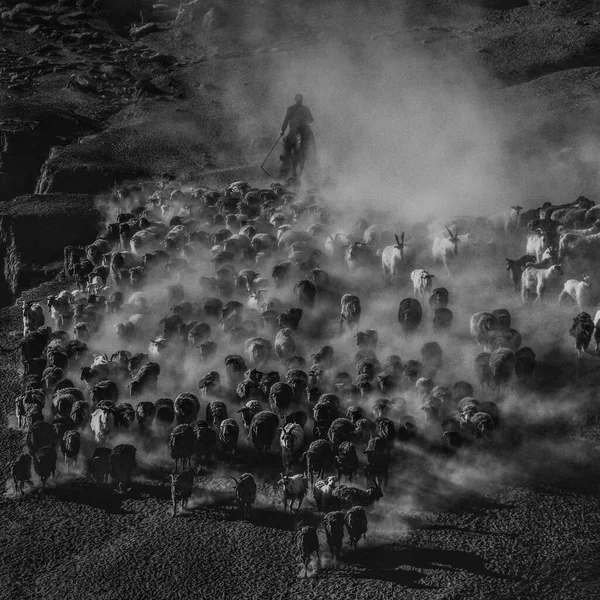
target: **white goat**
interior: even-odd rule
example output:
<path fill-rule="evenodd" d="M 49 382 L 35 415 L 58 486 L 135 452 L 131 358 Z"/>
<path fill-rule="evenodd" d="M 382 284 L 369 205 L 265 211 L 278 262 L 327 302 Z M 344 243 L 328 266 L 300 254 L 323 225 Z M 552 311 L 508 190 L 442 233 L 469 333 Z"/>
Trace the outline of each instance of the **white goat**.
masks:
<path fill-rule="evenodd" d="M 430 274 L 424 269 L 417 269 L 411 272 L 411 280 L 413 283 L 414 295 L 422 298 L 428 290 L 429 291 L 432 287 L 432 280 L 434 277 L 434 275 Z"/>
<path fill-rule="evenodd" d="M 405 245 L 404 240 L 405 234 L 403 231 L 401 238 L 395 235 L 396 245 L 392 246 L 386 246 L 383 250 L 381 255 L 382 267 L 385 279 L 391 284 L 395 284 L 398 280 L 402 265 L 404 261 Z"/>
<path fill-rule="evenodd" d="M 564 284 L 563 289 L 559 295 L 558 300 L 559 304 L 569 296 L 577 305 L 582 312 L 585 307 L 589 305 L 590 283 L 590 277 L 584 274 L 581 281 L 573 279 L 567 280 Z"/>

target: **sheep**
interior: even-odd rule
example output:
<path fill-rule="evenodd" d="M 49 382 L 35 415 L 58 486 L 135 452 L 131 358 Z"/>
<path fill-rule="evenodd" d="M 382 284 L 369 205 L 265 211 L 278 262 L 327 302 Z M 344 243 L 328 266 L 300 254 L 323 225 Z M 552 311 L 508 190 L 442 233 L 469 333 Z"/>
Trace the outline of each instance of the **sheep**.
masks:
<path fill-rule="evenodd" d="M 305 473 L 309 478 L 312 486 L 315 474 L 319 477 L 323 477 L 325 472 L 333 467 L 334 463 L 334 451 L 329 441 L 321 439 L 312 442 L 307 450 L 304 454 L 302 459 L 305 466 Z"/>
<path fill-rule="evenodd" d="M 135 410 L 138 423 L 140 430 L 144 432 L 148 430 L 152 423 L 155 417 L 156 411 L 155 407 L 153 403 L 148 401 L 141 401 L 135 406 Z"/>
<path fill-rule="evenodd" d="M 447 308 L 449 301 L 449 291 L 445 288 L 434 288 L 431 293 L 428 301 L 430 308 L 434 309 Z"/>
<path fill-rule="evenodd" d="M 521 295 L 523 302 L 527 302 L 529 296 L 535 295 L 535 302 L 542 302 L 542 298 L 548 287 L 559 283 L 560 279 L 563 273 L 560 263 L 544 269 L 537 269 L 530 267 L 524 269 L 521 281 Z"/>
<path fill-rule="evenodd" d="M 172 400 L 168 398 L 160 398 L 154 403 L 155 411 L 155 421 L 158 428 L 165 428 L 171 425 L 175 418 L 174 404 Z"/>
<path fill-rule="evenodd" d="M 569 331 L 570 335 L 575 338 L 575 344 L 578 355 L 580 358 L 582 353 L 587 351 L 589 345 L 596 328 L 590 315 L 586 312 L 582 312 L 573 319 L 573 323 Z"/>
<path fill-rule="evenodd" d="M 217 434 L 215 430 L 210 427 L 206 421 L 198 421 L 193 425 L 193 429 L 196 440 L 196 461 L 199 466 L 210 461 L 217 445 Z"/>
<path fill-rule="evenodd" d="M 357 473 L 359 465 L 359 461 L 354 444 L 349 441 L 343 441 L 337 449 L 337 455 L 335 458 L 337 464 L 338 476 L 340 482 L 343 475 L 347 476 L 351 483 L 353 476 Z"/>
<path fill-rule="evenodd" d="M 319 547 L 319 542 L 317 532 L 315 527 L 305 526 L 299 529 L 296 534 L 296 545 L 300 554 L 301 560 L 304 566 L 305 573 L 305 577 L 308 577 L 308 566 L 309 566 L 312 554 L 316 554 L 317 558 L 317 566 L 320 562 Z"/>
<path fill-rule="evenodd" d="M 239 435 L 239 424 L 233 419 L 229 418 L 223 420 L 220 424 L 218 438 L 222 446 L 223 452 L 229 455 L 231 461 L 235 454 L 237 447 Z"/>
<path fill-rule="evenodd" d="M 331 554 L 333 558 L 339 558 L 342 548 L 344 533 L 345 516 L 343 512 L 339 511 L 331 511 L 326 514 L 323 520 L 323 524 L 326 534 L 327 541 Z"/>
<path fill-rule="evenodd" d="M 111 380 L 105 379 L 107 380 L 100 381 L 90 389 L 90 401 L 93 407 L 96 407 L 101 401 L 106 400 L 110 401 L 116 404 L 119 399 L 119 393 L 118 386 Z"/>
<path fill-rule="evenodd" d="M 338 418 L 333 420 L 328 430 L 327 436 L 333 447 L 337 451 L 338 447 L 344 442 L 350 442 L 353 438 L 355 430 L 354 424 L 349 420 L 345 418 Z M 315 419 L 318 421 L 327 421 L 330 419 Z M 320 411 L 317 408 L 317 414 L 318 416 Z"/>
<path fill-rule="evenodd" d="M 361 305 L 358 296 L 351 294 L 344 294 L 341 299 L 340 329 L 343 327 L 344 321 L 350 329 L 360 326 L 359 325 L 361 314 Z"/>
<path fill-rule="evenodd" d="M 316 286 L 310 280 L 304 279 L 299 282 L 294 288 L 295 295 L 299 304 L 302 309 L 309 309 L 314 306 L 316 294 Z"/>
<path fill-rule="evenodd" d="M 290 328 L 293 332 L 297 330 L 304 311 L 300 308 L 289 308 L 284 312 L 277 316 L 277 323 L 280 328 Z"/>
<path fill-rule="evenodd" d="M 405 334 L 413 333 L 420 325 L 422 318 L 422 310 L 420 302 L 413 298 L 405 298 L 400 303 L 398 311 L 398 320 Z"/>
<path fill-rule="evenodd" d="M 26 436 L 26 444 L 29 454 L 33 455 L 41 448 L 45 446 L 54 446 L 56 442 L 54 430 L 51 424 L 43 421 L 31 424 Z"/>
<path fill-rule="evenodd" d="M 42 306 L 38 303 L 33 301 L 24 302 L 23 309 L 23 336 L 24 336 L 37 330 L 45 325 L 45 318 Z"/>
<path fill-rule="evenodd" d="M 370 268 L 375 262 L 376 256 L 373 250 L 365 242 L 351 242 L 347 247 L 345 253 L 345 261 L 347 266 L 351 271 L 363 268 Z"/>
<path fill-rule="evenodd" d="M 565 282 L 563 289 L 558 297 L 558 304 L 560 305 L 564 299 L 569 298 L 578 305 L 579 310 L 583 311 L 585 306 L 586 307 L 590 305 L 590 277 L 584 274 L 581 281 L 570 279 Z"/>
<path fill-rule="evenodd" d="M 435 262 L 443 264 L 448 274 L 450 274 L 449 266 L 449 262 L 458 256 L 458 245 L 461 240 L 458 235 L 458 228 L 453 234 L 447 226 L 446 227 L 450 238 L 446 238 L 444 233 L 439 234 L 433 239 L 432 255 Z"/>
<path fill-rule="evenodd" d="M 173 512 L 172 516 L 175 517 L 178 502 L 181 506 L 181 510 L 185 510 L 187 507 L 187 503 L 193 492 L 194 480 L 194 472 L 190 469 L 178 474 L 170 474 L 171 484 L 171 501 L 172 499 Z"/>
<path fill-rule="evenodd" d="M 20 429 L 23 426 L 28 407 L 33 406 L 37 406 L 41 411 L 44 407 L 46 398 L 44 392 L 41 390 L 28 390 L 16 398 L 15 403 L 15 409 L 17 420 L 17 425 Z"/>
<path fill-rule="evenodd" d="M 239 479 L 239 480 L 231 476 L 236 485 L 235 490 L 235 495 L 236 501 L 240 507 L 243 519 L 250 519 L 252 507 L 256 498 L 256 483 L 253 477 L 250 473 L 243 473 Z"/>
<path fill-rule="evenodd" d="M 292 402 L 294 395 L 292 387 L 289 384 L 281 382 L 277 382 L 272 385 L 268 396 L 271 410 L 280 417 L 288 410 Z"/>
<path fill-rule="evenodd" d="M 383 272 L 386 282 L 393 285 L 398 282 L 400 274 L 405 258 L 405 233 L 403 232 L 400 239 L 395 233 L 396 245 L 390 246 L 386 246 L 381 253 L 381 259 Z"/>
<path fill-rule="evenodd" d="M 40 448 L 33 453 L 33 465 L 35 471 L 42 483 L 42 487 L 45 488 L 46 482 L 50 475 L 56 477 L 56 468 L 57 454 L 54 445 L 46 445 Z"/>
<path fill-rule="evenodd" d="M 377 478 L 382 475 L 384 485 L 387 485 L 389 478 L 389 466 L 390 458 L 389 445 L 385 439 L 378 436 L 370 437 L 364 452 L 367 458 L 367 465 L 365 468 L 365 474 L 367 478 Z"/>
<path fill-rule="evenodd" d="M 358 542 L 361 538 L 365 538 L 368 530 L 368 521 L 366 512 L 362 506 L 354 506 L 348 510 L 344 518 L 344 522 L 350 539 L 350 543 L 353 550 L 356 550 Z"/>
<path fill-rule="evenodd" d="M 337 486 L 338 480 L 335 476 L 331 476 L 323 480 L 318 480 L 313 486 L 313 495 L 318 511 L 327 511 L 329 505 L 334 503 L 333 497 L 333 493 Z"/>
<path fill-rule="evenodd" d="M 133 445 L 127 444 L 116 445 L 112 450 L 109 456 L 110 475 L 117 485 L 120 492 L 123 492 L 130 487 L 132 475 L 137 465 L 136 458 L 137 449 Z"/>
<path fill-rule="evenodd" d="M 265 367 L 271 357 L 272 349 L 272 344 L 268 339 L 261 337 L 254 337 L 244 341 L 244 349 L 251 365 L 260 368 Z"/>
<path fill-rule="evenodd" d="M 114 411 L 103 407 L 98 407 L 92 414 L 90 424 L 96 443 L 101 445 L 105 445 L 108 437 L 112 432 L 115 426 L 115 418 Z"/>
<path fill-rule="evenodd" d="M 261 411 L 253 417 L 249 430 L 249 434 L 250 440 L 256 449 L 259 457 L 263 454 L 269 454 L 271 446 L 275 437 L 277 429 L 279 425 L 279 417 L 275 413 L 267 411 Z"/>
<path fill-rule="evenodd" d="M 179 424 L 180 423 L 191 423 L 196 420 L 200 411 L 200 402 L 197 396 L 191 393 L 181 393 L 175 398 L 174 405 L 175 416 Z"/>
<path fill-rule="evenodd" d="M 29 454 L 21 454 L 16 461 L 13 462 L 11 466 L 11 474 L 13 481 L 16 494 L 24 495 L 24 484 L 27 483 L 32 486 L 31 476 L 32 456 Z"/>
<path fill-rule="evenodd" d="M 304 498 L 308 490 L 308 479 L 302 474 L 298 474 L 290 477 L 289 472 L 285 476 L 282 472 L 278 485 L 283 485 L 283 494 L 284 512 L 286 512 L 288 507 L 288 501 L 290 510 L 293 510 L 293 504 L 296 500 L 298 504 L 296 510 L 300 510 Z"/>
<path fill-rule="evenodd" d="M 422 269 L 416 269 L 411 272 L 411 280 L 413 284 L 414 295 L 423 298 L 426 292 L 431 289 L 432 285 L 432 280 L 435 276 Z"/>
<path fill-rule="evenodd" d="M 175 460 L 175 473 L 180 463 L 182 470 L 190 466 L 191 457 L 196 453 L 196 438 L 193 427 L 189 424 L 182 424 L 175 427 L 169 436 L 170 457 Z"/>
<path fill-rule="evenodd" d="M 282 461 L 284 467 L 288 472 L 292 464 L 299 461 L 303 451 L 304 437 L 304 433 L 302 427 L 299 425 L 294 423 L 285 425 L 282 430 L 280 436 L 280 443 L 282 454 Z"/>
<path fill-rule="evenodd" d="M 68 430 L 63 435 L 60 441 L 61 451 L 62 451 L 67 468 L 72 464 L 76 463 L 79 453 L 81 445 L 81 436 L 79 432 L 74 430 Z"/>
<path fill-rule="evenodd" d="M 515 362 L 515 355 L 513 351 L 507 348 L 499 348 L 492 353 L 489 358 L 489 366 L 491 373 L 491 378 L 492 382 L 499 392 L 502 386 L 510 382 L 514 374 Z"/>
<path fill-rule="evenodd" d="M 110 456 L 111 452 L 110 448 L 100 447 L 94 450 L 92 458 L 92 466 L 95 478 L 98 485 L 107 483 L 110 472 Z"/>
<path fill-rule="evenodd" d="M 276 336 L 274 344 L 275 352 L 281 361 L 285 361 L 293 357 L 296 352 L 296 346 L 291 329 L 285 328 L 279 330 Z"/>
<path fill-rule="evenodd" d="M 451 310 L 447 308 L 437 308 L 434 313 L 432 323 L 434 332 L 437 332 L 448 329 L 452 326 L 453 318 L 453 314 Z"/>
<path fill-rule="evenodd" d="M 338 503 L 341 509 L 349 509 L 355 506 L 369 507 L 379 500 L 384 496 L 378 479 L 375 479 L 372 486 L 366 490 L 352 486 L 340 485 L 334 489 L 332 495 L 334 502 Z"/>

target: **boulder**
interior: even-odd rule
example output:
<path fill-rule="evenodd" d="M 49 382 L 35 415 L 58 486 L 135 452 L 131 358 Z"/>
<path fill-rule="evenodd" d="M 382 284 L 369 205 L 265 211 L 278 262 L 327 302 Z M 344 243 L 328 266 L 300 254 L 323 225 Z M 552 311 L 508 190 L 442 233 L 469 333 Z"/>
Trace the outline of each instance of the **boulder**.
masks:
<path fill-rule="evenodd" d="M 0 306 L 8 305 L 25 290 L 47 279 L 50 265 L 62 260 L 64 246 L 69 245 L 86 245 L 93 241 L 102 228 L 103 212 L 95 202 L 93 195 L 79 194 L 22 195 L 11 201 L 0 204 Z"/>

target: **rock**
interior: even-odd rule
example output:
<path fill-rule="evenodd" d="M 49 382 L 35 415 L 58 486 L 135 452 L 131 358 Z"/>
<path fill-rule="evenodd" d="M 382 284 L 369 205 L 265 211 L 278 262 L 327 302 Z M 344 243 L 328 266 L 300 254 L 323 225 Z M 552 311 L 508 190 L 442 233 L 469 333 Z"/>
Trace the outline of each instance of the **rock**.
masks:
<path fill-rule="evenodd" d="M 138 39 L 138 38 L 151 33 L 159 29 L 155 22 L 151 22 L 143 25 L 133 25 L 129 32 L 130 36 L 134 39 Z"/>
<path fill-rule="evenodd" d="M 149 63 L 154 62 L 160 64 L 164 66 L 171 66 L 177 63 L 177 58 L 171 55 L 165 54 L 158 52 L 150 52 L 148 53 L 144 53 L 139 59 L 140 62 L 144 63 Z"/>
<path fill-rule="evenodd" d="M 26 30 L 26 33 L 30 35 L 35 35 L 40 32 L 41 27 L 39 26 L 41 25 L 36 25 Z"/>
<path fill-rule="evenodd" d="M 181 4 L 178 11 L 175 21 L 175 24 L 179 26 L 184 26 L 189 25 L 196 21 L 200 21 L 207 12 L 209 3 L 205 0 L 194 0 L 186 4 Z"/>
<path fill-rule="evenodd" d="M 110 64 L 103 64 L 99 67 L 99 71 L 103 74 L 103 76 L 108 79 L 115 80 L 125 79 L 131 76 L 125 69 L 118 65 Z"/>
<path fill-rule="evenodd" d="M 64 245 L 82 245 L 91 243 L 100 231 L 103 217 L 102 211 L 95 205 L 93 195 L 79 195 L 51 194 L 22 196 L 0 205 L 0 307 L 10 303 L 26 289 L 35 285 L 45 278 L 44 268 L 51 263 L 62 259 Z"/>
<path fill-rule="evenodd" d="M 47 157 L 52 146 L 62 143 L 79 134 L 86 134 L 94 131 L 95 125 L 89 120 L 67 112 L 45 106 L 41 106 L 29 101 L 4 101 L 0 109 L 0 204 L 22 194 L 33 192 L 40 169 Z"/>
<path fill-rule="evenodd" d="M 162 95 L 166 93 L 155 85 L 151 80 L 146 78 L 136 81 L 135 88 L 138 96 L 144 94 L 149 94 Z"/>
<path fill-rule="evenodd" d="M 83 74 L 80 75 L 76 74 L 72 74 L 66 87 L 73 87 L 77 89 L 86 92 L 98 93 L 98 87 L 95 81 L 90 76 Z"/>

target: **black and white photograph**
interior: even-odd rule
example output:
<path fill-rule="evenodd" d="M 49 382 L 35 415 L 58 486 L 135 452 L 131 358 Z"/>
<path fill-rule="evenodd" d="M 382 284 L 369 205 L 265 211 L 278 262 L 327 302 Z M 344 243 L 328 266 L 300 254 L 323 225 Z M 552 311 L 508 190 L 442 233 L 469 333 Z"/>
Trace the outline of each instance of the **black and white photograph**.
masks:
<path fill-rule="evenodd" d="M 0 0 L 0 600 L 596 600 L 600 594 L 600 0 Z"/>

